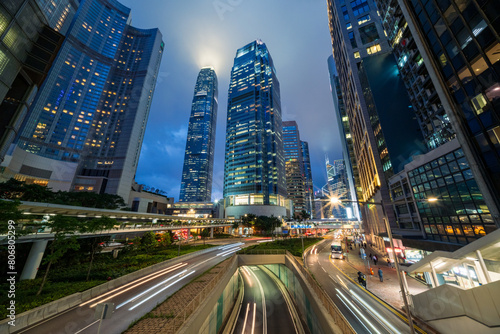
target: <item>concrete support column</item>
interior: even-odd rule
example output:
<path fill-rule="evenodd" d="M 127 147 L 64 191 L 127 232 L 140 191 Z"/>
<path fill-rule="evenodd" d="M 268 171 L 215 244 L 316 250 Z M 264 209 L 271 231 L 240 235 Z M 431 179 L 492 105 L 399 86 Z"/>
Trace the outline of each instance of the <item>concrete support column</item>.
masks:
<path fill-rule="evenodd" d="M 481 268 L 487 283 L 491 283 L 491 279 L 488 271 L 484 262 L 484 260 L 480 251 L 481 250 L 476 250 L 476 254 L 478 258 L 479 262 Z"/>
<path fill-rule="evenodd" d="M 19 280 L 35 279 L 37 273 L 45 251 L 48 241 L 49 240 L 42 240 L 33 242 L 31 249 L 24 267 Z"/>
<path fill-rule="evenodd" d="M 213 238 L 214 233 L 214 229 L 212 226 L 210 229 L 210 238 Z"/>
<path fill-rule="evenodd" d="M 433 265 L 432 264 L 431 262 L 430 265 L 432 273 L 433 283 L 433 287 L 438 287 L 439 285 L 439 281 L 437 277 L 437 274 Z"/>

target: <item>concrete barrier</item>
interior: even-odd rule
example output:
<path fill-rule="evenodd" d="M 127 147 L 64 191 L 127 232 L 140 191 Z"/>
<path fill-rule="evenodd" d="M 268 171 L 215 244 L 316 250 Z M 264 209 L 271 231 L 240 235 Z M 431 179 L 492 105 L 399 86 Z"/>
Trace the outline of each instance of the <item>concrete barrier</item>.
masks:
<path fill-rule="evenodd" d="M 70 309 L 80 304 L 125 284 L 174 264 L 188 260 L 208 252 L 213 251 L 218 246 L 195 252 L 171 259 L 134 272 L 102 284 L 83 292 L 73 294 L 43 305 L 28 311 L 16 315 L 15 323 L 15 327 L 8 324 L 11 319 L 5 319 L 0 322 L 0 333 L 5 334 L 9 334 L 15 331 L 19 331 L 38 322 L 45 320 L 53 316 Z"/>

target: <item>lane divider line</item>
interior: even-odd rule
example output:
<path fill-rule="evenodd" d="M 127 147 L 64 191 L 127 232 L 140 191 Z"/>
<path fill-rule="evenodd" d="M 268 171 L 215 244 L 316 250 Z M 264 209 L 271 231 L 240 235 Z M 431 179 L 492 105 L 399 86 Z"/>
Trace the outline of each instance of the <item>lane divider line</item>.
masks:
<path fill-rule="evenodd" d="M 371 292 L 363 287 L 357 282 L 352 279 L 352 278 L 336 265 L 334 263 L 331 258 L 331 255 L 329 256 L 331 264 L 337 269 L 348 279 L 353 283 L 358 286 L 362 289 L 368 294 L 375 299 L 390 311 L 396 315 L 406 323 L 409 324 L 407 317 L 389 304 L 375 295 Z M 419 332 L 423 334 L 428 334 L 418 326 L 414 324 L 414 328 Z"/>

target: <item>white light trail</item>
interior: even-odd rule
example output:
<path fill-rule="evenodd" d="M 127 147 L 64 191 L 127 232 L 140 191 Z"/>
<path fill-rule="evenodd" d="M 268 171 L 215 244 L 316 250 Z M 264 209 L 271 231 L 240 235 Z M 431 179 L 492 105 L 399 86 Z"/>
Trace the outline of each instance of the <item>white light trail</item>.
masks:
<path fill-rule="evenodd" d="M 143 284 L 153 279 L 180 268 L 188 264 L 186 263 L 180 263 L 173 266 L 166 268 L 162 270 L 148 275 L 119 287 L 99 296 L 79 305 L 79 306 L 83 306 L 93 302 L 94 301 L 102 298 L 106 296 L 114 293 L 128 286 L 133 285 L 133 286 L 125 290 L 119 292 L 112 296 L 105 299 L 99 302 L 106 301 L 120 294 L 133 288 Z M 94 304 L 89 307 L 94 307 L 97 303 Z"/>
<path fill-rule="evenodd" d="M 253 269 L 251 270 L 249 270 L 249 272 L 255 279 L 256 280 L 260 290 L 262 298 L 262 304 L 263 322 L 263 334 L 267 334 L 267 320 L 266 309 L 265 294 L 261 283 L 257 276 L 253 271 Z M 254 312 L 254 316 L 255 318 L 255 314 Z"/>
<path fill-rule="evenodd" d="M 393 327 L 390 323 L 362 299 L 362 297 L 357 294 L 353 291 L 351 289 L 351 293 L 367 310 L 371 311 L 371 314 L 376 315 L 379 320 L 383 322 L 383 326 L 385 323 L 386 327 L 387 325 L 386 330 L 388 326 L 393 332 L 398 333 L 399 331 Z"/>
<path fill-rule="evenodd" d="M 376 328 L 361 312 L 358 308 L 347 299 L 341 291 L 336 288 L 336 290 L 345 301 L 361 316 L 366 323 L 370 325 L 370 326 L 376 333 L 381 334 Z"/>
<path fill-rule="evenodd" d="M 244 321 L 243 328 L 241 333 L 244 333 L 245 332 L 246 324 L 248 316 L 250 305 L 250 303 L 247 303 L 247 307 L 245 316 Z"/>
<path fill-rule="evenodd" d="M 254 303 L 253 314 L 252 329 L 251 334 L 254 334 L 255 327 L 256 313 L 256 303 Z M 265 331 L 264 332 L 265 334 Z"/>
<path fill-rule="evenodd" d="M 193 271 L 189 273 L 180 278 L 167 286 L 161 289 L 147 298 L 143 300 L 139 303 L 128 309 L 130 311 L 134 309 L 147 301 L 160 293 L 178 282 L 187 277 L 195 272 L 196 271 Z"/>
<path fill-rule="evenodd" d="M 176 277 L 180 276 L 181 275 L 186 272 L 187 272 L 187 269 L 179 273 L 170 277 L 167 279 L 140 293 L 131 298 L 124 302 L 120 304 L 115 308 L 118 309 L 130 302 L 131 302 L 139 298 L 145 294 L 168 282 Z"/>

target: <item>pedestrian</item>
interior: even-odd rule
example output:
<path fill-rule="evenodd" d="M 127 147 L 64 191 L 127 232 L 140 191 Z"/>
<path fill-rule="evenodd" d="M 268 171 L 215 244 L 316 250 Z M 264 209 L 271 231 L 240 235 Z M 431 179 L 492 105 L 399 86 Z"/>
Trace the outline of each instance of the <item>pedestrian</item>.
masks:
<path fill-rule="evenodd" d="M 369 258 L 371 260 L 373 260 L 373 255 L 374 254 L 370 253 Z"/>
<path fill-rule="evenodd" d="M 366 242 L 364 242 L 363 246 L 366 250 L 367 245 Z"/>
<path fill-rule="evenodd" d="M 376 255 L 373 255 L 373 260 L 375 267 L 377 264 L 378 259 Z"/>
<path fill-rule="evenodd" d="M 381 282 L 383 282 L 383 273 L 381 268 L 378 269 L 378 274 Z"/>
<path fill-rule="evenodd" d="M 358 272 L 358 280 L 359 284 L 363 286 L 366 290 L 366 276 L 360 272 Z"/>
<path fill-rule="evenodd" d="M 387 264 L 389 268 L 392 268 L 392 264 L 389 258 L 387 260 Z"/>

